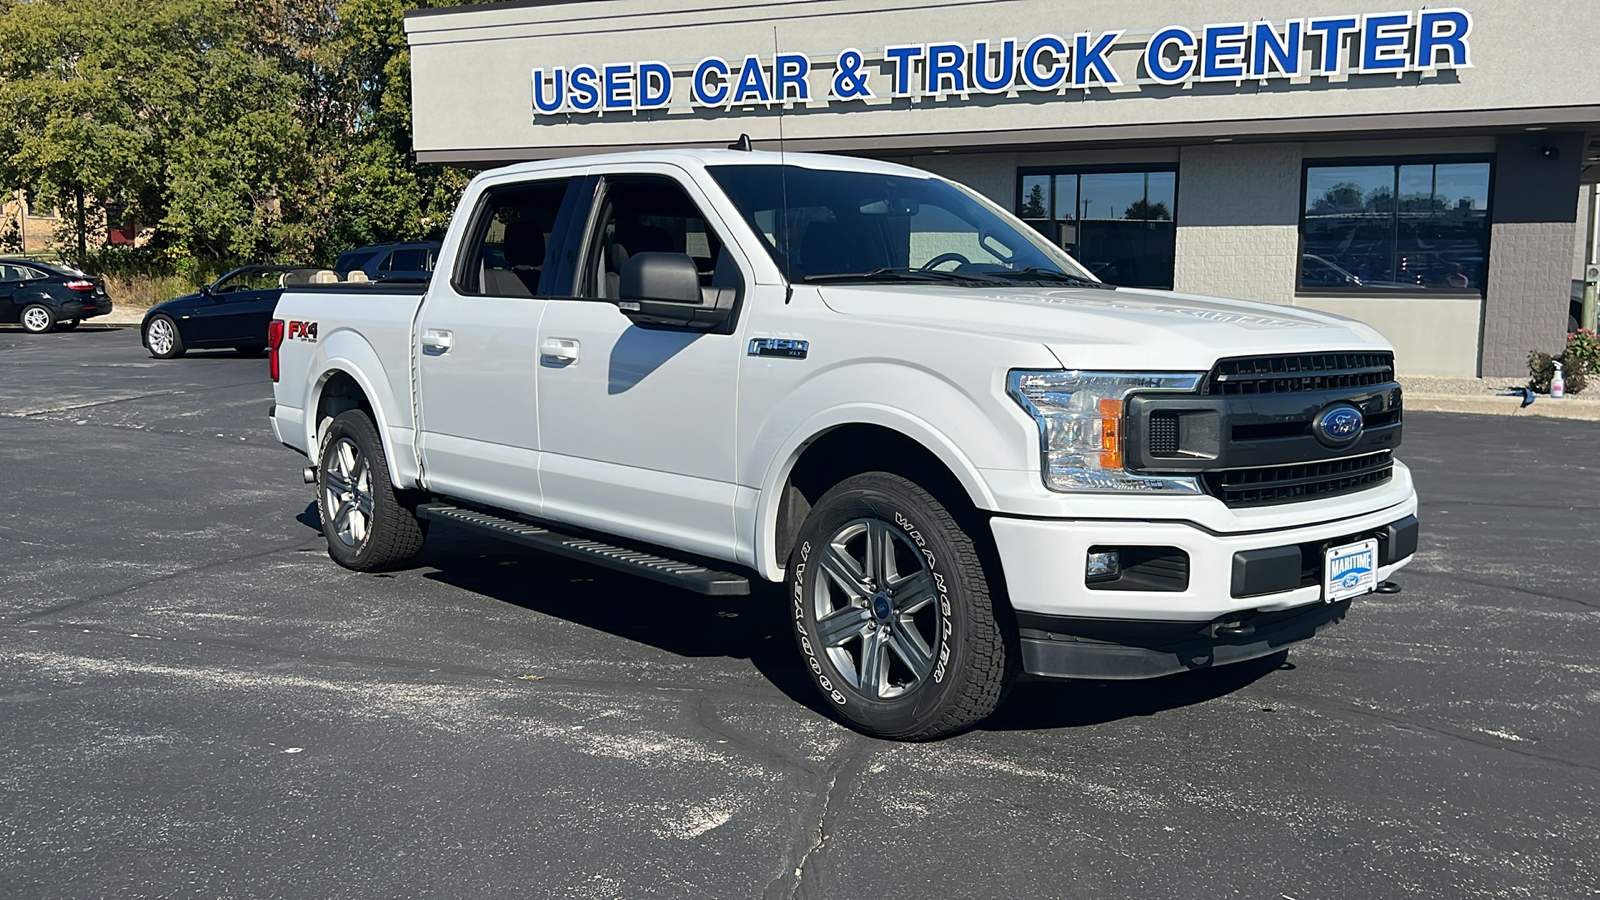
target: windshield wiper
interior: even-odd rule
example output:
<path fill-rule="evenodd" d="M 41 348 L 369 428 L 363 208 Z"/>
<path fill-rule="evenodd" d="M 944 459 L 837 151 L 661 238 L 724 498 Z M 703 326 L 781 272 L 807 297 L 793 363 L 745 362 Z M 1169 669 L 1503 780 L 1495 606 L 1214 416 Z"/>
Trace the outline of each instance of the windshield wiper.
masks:
<path fill-rule="evenodd" d="M 801 280 L 806 283 L 849 282 L 892 282 L 899 281 L 921 283 L 995 284 L 997 280 L 988 277 L 988 273 L 961 273 L 909 267 L 885 267 L 862 273 L 834 273 L 803 276 Z"/>
<path fill-rule="evenodd" d="M 1030 266 L 1019 270 L 993 270 L 982 273 L 983 275 L 1013 281 L 1031 281 L 1068 284 L 1086 287 L 1114 290 L 1115 286 L 1059 271 Z"/>

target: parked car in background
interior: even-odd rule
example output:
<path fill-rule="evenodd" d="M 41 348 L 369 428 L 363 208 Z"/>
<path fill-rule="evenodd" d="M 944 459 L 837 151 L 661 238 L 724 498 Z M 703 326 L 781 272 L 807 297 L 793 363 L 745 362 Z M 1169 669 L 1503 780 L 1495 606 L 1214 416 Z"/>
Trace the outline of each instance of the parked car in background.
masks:
<path fill-rule="evenodd" d="M 362 271 L 370 281 L 425 280 L 430 279 L 441 245 L 439 241 L 420 241 L 415 242 L 380 244 L 349 250 L 341 254 L 334 268 L 342 279 L 348 279 L 351 271 Z"/>
<path fill-rule="evenodd" d="M 285 283 L 307 282 L 317 268 L 282 265 L 252 265 L 234 269 L 192 294 L 181 296 L 154 306 L 145 314 L 141 327 L 142 342 L 154 357 L 165 359 L 181 357 L 188 349 L 233 348 L 246 357 L 260 355 L 267 346 L 268 324 Z"/>
<path fill-rule="evenodd" d="M 100 279 L 91 277 L 76 268 L 26 259 L 0 259 L 0 323 L 20 323 L 27 333 L 40 334 L 75 328 L 81 320 L 111 313 L 113 305 Z"/>

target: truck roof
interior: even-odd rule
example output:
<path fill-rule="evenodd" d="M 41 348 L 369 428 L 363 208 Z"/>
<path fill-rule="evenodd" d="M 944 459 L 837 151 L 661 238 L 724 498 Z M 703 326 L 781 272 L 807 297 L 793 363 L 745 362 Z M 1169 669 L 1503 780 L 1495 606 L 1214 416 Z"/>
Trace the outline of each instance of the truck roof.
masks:
<path fill-rule="evenodd" d="M 679 149 L 638 151 L 560 158 L 515 164 L 487 171 L 483 174 L 529 173 L 604 164 L 662 162 L 693 168 L 708 166 L 755 165 L 787 165 L 812 169 L 861 172 L 921 178 L 938 177 L 921 169 L 876 160 L 827 154 L 795 152 L 751 151 L 704 148 L 683 148 Z"/>

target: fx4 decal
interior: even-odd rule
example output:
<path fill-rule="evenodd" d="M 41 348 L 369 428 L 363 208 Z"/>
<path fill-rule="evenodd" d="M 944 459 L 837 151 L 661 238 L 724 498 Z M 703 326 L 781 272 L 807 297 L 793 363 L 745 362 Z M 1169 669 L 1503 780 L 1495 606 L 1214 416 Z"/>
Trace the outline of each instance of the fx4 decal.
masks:
<path fill-rule="evenodd" d="M 287 323 L 287 335 L 289 339 L 313 343 L 317 342 L 318 323 L 314 321 L 309 322 L 296 320 L 292 320 Z"/>

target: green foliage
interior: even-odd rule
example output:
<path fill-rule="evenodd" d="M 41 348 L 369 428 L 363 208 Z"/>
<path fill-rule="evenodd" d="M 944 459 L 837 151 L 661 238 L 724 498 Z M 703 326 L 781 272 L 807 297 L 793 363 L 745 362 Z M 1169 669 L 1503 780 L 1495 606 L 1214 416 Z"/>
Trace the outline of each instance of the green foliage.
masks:
<path fill-rule="evenodd" d="M 1529 353 L 1529 367 L 1531 376 L 1528 387 L 1537 393 L 1549 394 L 1555 370 L 1554 363 L 1558 361 L 1563 365 L 1564 394 L 1580 394 L 1587 386 L 1587 379 L 1591 370 L 1583 359 L 1565 352 L 1557 357 L 1545 352 L 1536 350 Z"/>
<path fill-rule="evenodd" d="M 208 270 L 230 263 L 271 260 L 329 262 L 342 250 L 361 243 L 437 236 L 443 232 L 467 178 L 460 170 L 415 164 L 411 151 L 409 60 L 403 27 L 405 9 L 439 3 L 414 0 L 34 0 L 24 3 L 0 2 L 0 118 L 0 186 L 27 188 L 38 205 L 59 204 L 84 260 L 89 237 L 110 216 L 155 227 L 148 262 L 155 271 Z"/>
<path fill-rule="evenodd" d="M 1564 357 L 1571 360 L 1582 360 L 1588 373 L 1600 373 L 1600 341 L 1594 331 L 1581 327 L 1577 332 L 1568 335 Z"/>

